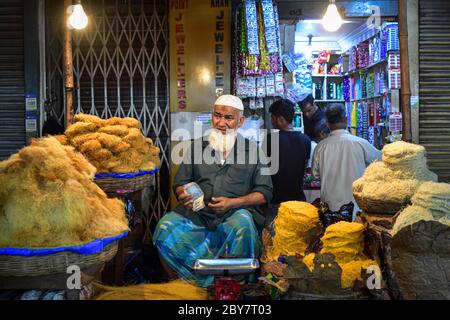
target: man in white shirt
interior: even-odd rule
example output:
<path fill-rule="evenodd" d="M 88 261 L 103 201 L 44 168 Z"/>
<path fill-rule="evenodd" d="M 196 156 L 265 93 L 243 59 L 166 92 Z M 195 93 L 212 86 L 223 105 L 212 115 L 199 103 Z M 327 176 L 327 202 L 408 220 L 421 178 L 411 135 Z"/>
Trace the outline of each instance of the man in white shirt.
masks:
<path fill-rule="evenodd" d="M 347 204 L 352 201 L 355 205 L 353 216 L 353 220 L 356 213 L 359 209 L 353 196 L 352 187 L 353 182 L 362 176 L 367 166 L 374 161 L 381 160 L 381 152 L 374 147 L 366 140 L 352 135 L 346 130 L 347 126 L 346 108 L 340 104 L 333 104 L 325 112 L 327 124 L 331 131 L 330 135 L 316 146 L 314 154 L 313 167 L 313 174 L 316 178 L 321 180 L 321 201 L 327 203 L 331 211 L 338 211 L 342 205 Z"/>
<path fill-rule="evenodd" d="M 314 130 L 314 140 L 311 140 L 311 155 L 307 165 L 306 173 L 312 174 L 312 169 L 314 153 L 316 147 L 318 143 L 326 138 L 330 134 L 330 130 L 327 126 L 325 118 L 315 125 Z M 306 197 L 306 201 L 311 203 L 316 199 L 320 198 L 320 190 L 317 190 L 304 190 L 304 191 Z"/>
<path fill-rule="evenodd" d="M 327 125 L 325 119 L 324 119 L 320 121 L 314 126 L 314 138 L 311 142 L 311 156 L 308 162 L 307 168 L 312 168 L 313 157 L 315 148 L 319 142 L 325 139 L 330 134 L 330 130 Z"/>

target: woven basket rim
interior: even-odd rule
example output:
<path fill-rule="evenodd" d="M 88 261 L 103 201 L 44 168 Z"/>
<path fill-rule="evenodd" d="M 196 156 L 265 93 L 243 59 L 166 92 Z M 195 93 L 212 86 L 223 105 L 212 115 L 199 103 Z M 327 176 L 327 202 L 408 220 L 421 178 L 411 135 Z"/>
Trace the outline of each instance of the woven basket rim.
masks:
<path fill-rule="evenodd" d="M 354 192 L 354 197 L 358 205 L 364 212 L 371 213 L 385 214 L 390 215 L 394 214 L 400 210 L 407 205 L 407 204 L 389 200 L 383 200 L 375 199 L 368 197 L 364 197 Z"/>
<path fill-rule="evenodd" d="M 142 190 L 152 185 L 151 183 L 153 174 L 144 174 L 146 175 L 141 175 L 131 178 L 121 178 L 107 177 L 99 179 L 94 179 L 94 181 L 103 191 L 107 193 L 114 194 L 119 190 L 128 190 L 137 191 Z"/>
<path fill-rule="evenodd" d="M 33 257 L 43 257 L 52 255 L 58 253 L 69 253 L 81 255 L 87 255 L 96 254 L 101 252 L 112 243 L 115 243 L 129 234 L 129 231 L 125 231 L 117 235 L 103 238 L 98 238 L 88 242 L 77 245 L 72 246 L 54 247 L 32 248 L 16 248 L 12 247 L 8 248 L 0 248 L 1 249 L 9 249 L 22 251 L 27 252 L 25 251 L 32 252 L 36 252 L 48 250 L 55 250 L 57 251 L 45 254 L 28 255 L 24 254 L 13 254 L 3 253 L 2 254 L 0 250 L 0 260 L 2 256 L 10 256 Z M 104 244 L 100 250 L 87 253 L 81 253 L 75 252 L 73 248 L 80 248 L 95 243 L 93 242 L 104 241 L 108 243 Z"/>
<path fill-rule="evenodd" d="M 117 252 L 119 240 L 117 240 L 107 245 L 99 252 L 91 254 L 79 254 L 68 251 L 60 252 L 54 254 L 43 256 L 34 256 L 30 257 L 13 255 L 0 255 L 0 277 L 7 276 L 14 276 L 21 277 L 49 275 L 59 273 L 67 273 L 67 267 L 71 265 L 76 265 L 82 268 L 88 267 L 100 263 L 104 263 L 113 259 Z"/>
<path fill-rule="evenodd" d="M 105 179 L 109 178 L 116 179 L 130 179 L 137 178 L 141 176 L 150 175 L 152 175 L 159 171 L 160 167 L 155 167 L 154 169 L 148 170 L 144 170 L 137 172 L 131 172 L 123 173 L 119 172 L 111 173 L 99 173 L 94 176 L 94 179 Z M 117 175 L 123 175 L 122 177 Z M 129 176 L 127 178 L 127 175 L 131 175 Z"/>

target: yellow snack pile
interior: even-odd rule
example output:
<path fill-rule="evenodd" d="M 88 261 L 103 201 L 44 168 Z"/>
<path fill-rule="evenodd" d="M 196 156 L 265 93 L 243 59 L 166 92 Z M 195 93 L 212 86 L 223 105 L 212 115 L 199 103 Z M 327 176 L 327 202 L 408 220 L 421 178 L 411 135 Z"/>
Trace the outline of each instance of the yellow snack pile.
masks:
<path fill-rule="evenodd" d="M 326 230 L 324 235 L 321 239 L 323 246 L 321 253 L 330 253 L 334 255 L 336 262 L 340 265 L 354 260 L 361 256 L 364 248 L 364 227 L 362 224 L 351 222 L 341 221 L 329 226 Z"/>
<path fill-rule="evenodd" d="M 342 270 L 341 279 L 341 284 L 342 288 L 351 288 L 357 279 L 362 280 L 361 275 L 361 269 L 367 269 L 368 266 L 378 264 L 376 262 L 366 257 L 363 252 L 364 248 L 364 226 L 359 223 L 342 221 L 331 225 L 327 228 L 324 235 L 321 239 L 323 247 L 320 253 L 332 253 L 335 257 L 335 261 L 338 263 Z M 311 266 L 310 270 L 314 270 L 314 261 L 310 262 L 310 257 L 306 256 L 303 260 L 308 267 Z M 311 260 L 315 260 L 313 256 Z"/>
<path fill-rule="evenodd" d="M 190 284 L 182 280 L 176 280 L 167 283 L 153 284 L 144 284 L 125 287 L 112 287 L 103 285 L 98 283 L 94 283 L 94 290 L 99 293 L 92 300 L 207 300 L 207 294 L 206 289 L 200 288 Z"/>
<path fill-rule="evenodd" d="M 314 270 L 314 263 L 315 253 L 310 253 L 303 258 L 303 262 L 308 268 L 311 272 Z"/>
<path fill-rule="evenodd" d="M 74 118 L 75 123 L 68 127 L 64 135 L 56 137 L 61 143 L 70 145 L 74 147 L 86 157 L 97 169 L 97 173 L 119 173 L 136 172 L 144 170 L 151 170 L 160 166 L 160 161 L 159 157 L 160 149 L 154 145 L 151 139 L 144 136 L 141 131 L 140 123 L 137 119 L 131 118 L 121 118 L 115 117 L 104 120 L 94 115 L 80 114 L 76 114 Z"/>
<path fill-rule="evenodd" d="M 342 270 L 341 279 L 341 287 L 345 289 L 345 288 L 349 288 L 353 287 L 354 283 L 357 279 L 359 280 L 363 280 L 361 273 L 362 269 L 367 270 L 368 267 L 374 265 L 378 265 L 374 260 L 368 259 L 363 260 L 357 260 L 351 261 L 340 266 Z"/>
<path fill-rule="evenodd" d="M 288 256 L 294 256 L 296 253 L 303 254 L 310 244 L 308 239 L 311 237 L 311 234 L 316 232 L 320 224 L 318 211 L 316 207 L 306 202 L 294 201 L 288 201 L 280 204 L 277 217 L 275 218 L 274 225 L 275 235 L 273 239 L 273 245 L 269 247 L 266 253 L 266 257 L 268 261 L 277 260 L 279 256 L 283 255 Z"/>
<path fill-rule="evenodd" d="M 117 199 L 108 199 L 106 195 L 93 181 L 95 169 L 84 157 L 69 146 L 64 146 L 54 137 L 34 139 L 30 146 L 25 147 L 5 161 L 0 162 L 0 247 L 34 248 L 55 247 L 78 245 L 100 238 L 114 236 L 128 230 L 128 224 L 125 214 L 123 202 Z"/>

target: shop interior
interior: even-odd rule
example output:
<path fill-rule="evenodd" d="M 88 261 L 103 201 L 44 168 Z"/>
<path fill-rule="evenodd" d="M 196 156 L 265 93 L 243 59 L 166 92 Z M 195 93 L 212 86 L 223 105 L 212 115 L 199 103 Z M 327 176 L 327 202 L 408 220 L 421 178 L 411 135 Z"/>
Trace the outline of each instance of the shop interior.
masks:
<path fill-rule="evenodd" d="M 298 22 L 295 27 L 295 38 L 294 53 L 300 55 L 300 64 L 293 73 L 293 83 L 298 85 L 301 90 L 310 91 L 316 102 L 322 109 L 333 103 L 345 103 L 348 112 L 349 126 L 351 132 L 368 140 L 378 148 L 382 147 L 387 136 L 398 134 L 401 130 L 401 116 L 399 112 L 400 69 L 400 50 L 398 40 L 398 24 L 395 17 L 364 18 L 344 17 L 341 27 L 335 31 L 328 31 L 320 19 L 306 18 Z"/>

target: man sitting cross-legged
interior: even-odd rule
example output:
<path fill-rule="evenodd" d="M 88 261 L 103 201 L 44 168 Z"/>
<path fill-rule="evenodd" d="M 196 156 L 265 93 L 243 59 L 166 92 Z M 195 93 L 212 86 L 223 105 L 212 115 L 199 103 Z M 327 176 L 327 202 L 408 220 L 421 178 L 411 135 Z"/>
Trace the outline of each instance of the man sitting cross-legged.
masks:
<path fill-rule="evenodd" d="M 192 269 L 195 259 L 215 259 L 226 253 L 243 258 L 259 258 L 261 244 L 259 234 L 265 224 L 260 206 L 271 202 L 272 186 L 270 174 L 261 171 L 265 166 L 255 145 L 236 132 L 244 122 L 242 101 L 237 97 L 230 95 L 223 95 L 216 100 L 212 116 L 212 131 L 207 141 L 194 141 L 179 168 L 174 181 L 174 190 L 178 199 L 182 203 L 172 212 L 166 213 L 158 223 L 154 235 L 154 243 L 168 272 L 195 283 L 200 286 L 207 286 L 213 283 L 213 276 L 198 276 Z M 204 192 L 205 208 L 196 212 L 192 212 L 192 196 L 185 193 L 183 186 L 191 182 L 196 182 Z M 215 161 L 205 161 L 203 155 L 199 164 L 195 162 L 195 143 L 200 143 L 200 153 L 210 155 Z"/>

